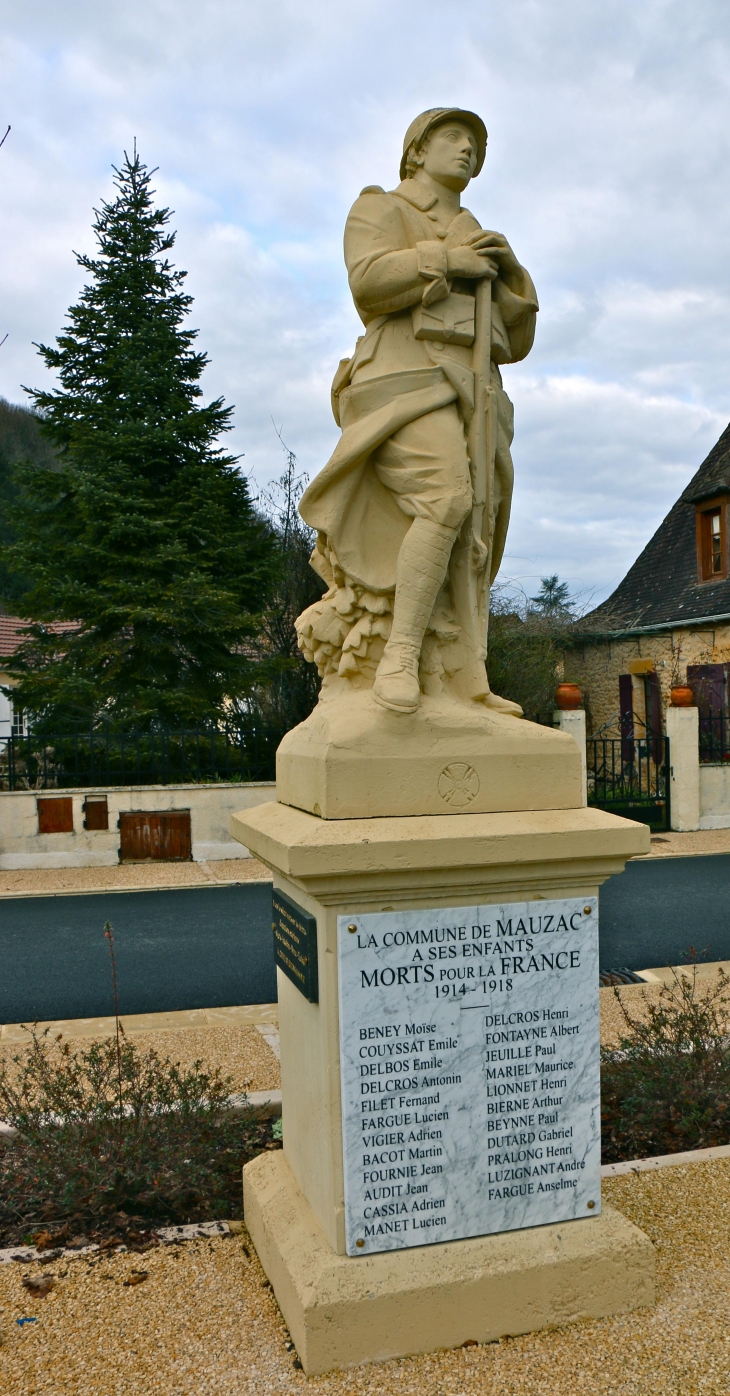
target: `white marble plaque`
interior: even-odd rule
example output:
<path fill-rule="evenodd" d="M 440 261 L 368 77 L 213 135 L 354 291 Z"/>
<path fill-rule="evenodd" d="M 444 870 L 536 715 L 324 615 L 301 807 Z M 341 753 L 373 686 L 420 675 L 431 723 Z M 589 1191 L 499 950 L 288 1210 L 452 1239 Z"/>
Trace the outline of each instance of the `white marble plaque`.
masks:
<path fill-rule="evenodd" d="M 598 913 L 596 898 L 584 898 L 338 917 L 340 1037 L 347 1253 L 354 1256 L 592 1216 L 600 1212 L 600 1131 Z"/>

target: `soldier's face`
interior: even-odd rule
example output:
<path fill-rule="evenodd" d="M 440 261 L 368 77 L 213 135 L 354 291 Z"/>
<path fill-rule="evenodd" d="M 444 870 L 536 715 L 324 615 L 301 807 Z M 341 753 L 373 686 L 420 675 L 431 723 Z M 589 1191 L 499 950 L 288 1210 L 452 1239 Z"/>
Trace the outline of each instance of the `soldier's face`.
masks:
<path fill-rule="evenodd" d="M 449 121 L 437 126 L 430 134 L 422 150 L 423 162 L 422 168 L 436 181 L 458 192 L 466 188 L 476 168 L 477 156 L 476 140 L 469 127 L 457 121 Z"/>

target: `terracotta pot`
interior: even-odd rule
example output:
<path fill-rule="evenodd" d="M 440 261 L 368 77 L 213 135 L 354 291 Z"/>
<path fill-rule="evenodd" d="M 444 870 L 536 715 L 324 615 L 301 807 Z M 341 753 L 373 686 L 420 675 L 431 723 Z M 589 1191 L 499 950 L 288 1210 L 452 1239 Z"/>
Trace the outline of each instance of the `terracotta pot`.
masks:
<path fill-rule="evenodd" d="M 558 709 L 565 711 L 579 709 L 582 705 L 583 700 L 581 690 L 577 684 L 570 682 L 563 682 L 558 685 L 554 694 L 554 700 Z"/>
<path fill-rule="evenodd" d="M 693 692 L 689 686 L 683 685 L 677 685 L 671 688 L 670 699 L 672 706 L 681 707 L 687 707 L 694 706 L 695 702 Z"/>

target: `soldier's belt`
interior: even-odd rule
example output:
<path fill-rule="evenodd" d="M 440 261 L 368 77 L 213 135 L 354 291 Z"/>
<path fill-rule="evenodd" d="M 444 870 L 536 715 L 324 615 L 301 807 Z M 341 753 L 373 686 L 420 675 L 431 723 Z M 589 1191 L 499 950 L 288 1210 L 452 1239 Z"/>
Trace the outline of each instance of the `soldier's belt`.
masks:
<path fill-rule="evenodd" d="M 339 396 L 339 408 L 341 425 L 344 429 L 368 414 L 391 403 L 394 399 L 410 392 L 436 387 L 446 381 L 446 375 L 439 366 L 391 373 L 342 390 Z"/>

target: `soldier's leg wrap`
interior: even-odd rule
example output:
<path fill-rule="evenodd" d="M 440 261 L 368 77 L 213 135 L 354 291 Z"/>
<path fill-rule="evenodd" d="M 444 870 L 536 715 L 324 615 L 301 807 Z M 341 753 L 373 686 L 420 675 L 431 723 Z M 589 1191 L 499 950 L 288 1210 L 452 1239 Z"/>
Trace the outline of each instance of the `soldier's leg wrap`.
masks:
<path fill-rule="evenodd" d="M 374 683 L 374 696 L 379 703 L 395 711 L 414 712 L 420 701 L 419 662 L 422 642 L 436 598 L 445 578 L 457 530 L 422 517 L 415 517 L 398 553 L 393 625 Z"/>
<path fill-rule="evenodd" d="M 414 518 L 397 557 L 393 627 L 374 681 L 374 699 L 395 712 L 415 712 L 420 702 L 419 665 L 421 647 L 437 596 L 446 575 L 453 546 L 465 517 L 472 508 L 472 491 L 464 427 L 456 405 L 451 404 L 408 423 L 383 444 L 373 458 L 373 466 L 382 484 L 394 495 L 404 513 Z"/>

